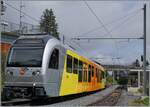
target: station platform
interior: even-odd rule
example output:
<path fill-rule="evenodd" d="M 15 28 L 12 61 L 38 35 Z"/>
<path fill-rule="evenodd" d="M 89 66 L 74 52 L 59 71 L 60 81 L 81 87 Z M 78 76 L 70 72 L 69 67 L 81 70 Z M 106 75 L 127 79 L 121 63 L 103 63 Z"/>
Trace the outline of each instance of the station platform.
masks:
<path fill-rule="evenodd" d="M 52 104 L 50 105 L 53 106 L 69 106 L 67 105 L 72 106 L 86 106 L 91 104 L 101 99 L 105 96 L 109 94 L 115 90 L 115 89 L 119 87 L 118 85 L 113 85 L 115 86 L 111 86 L 101 91 L 97 92 L 96 93 L 85 96 L 71 100 L 58 103 Z"/>

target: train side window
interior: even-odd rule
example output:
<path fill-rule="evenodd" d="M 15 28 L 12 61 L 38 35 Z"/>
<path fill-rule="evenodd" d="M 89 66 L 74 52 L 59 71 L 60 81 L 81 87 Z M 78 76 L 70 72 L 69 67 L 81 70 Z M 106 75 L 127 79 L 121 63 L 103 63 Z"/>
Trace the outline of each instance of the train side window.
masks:
<path fill-rule="evenodd" d="M 101 80 L 104 79 L 104 73 L 105 72 L 101 71 Z"/>
<path fill-rule="evenodd" d="M 78 70 L 78 59 L 74 58 L 73 71 L 74 74 L 77 74 Z"/>
<path fill-rule="evenodd" d="M 83 69 L 83 82 L 86 82 L 87 80 L 87 72 L 86 68 L 87 64 L 85 63 L 82 65 L 84 66 Z"/>
<path fill-rule="evenodd" d="M 85 82 L 87 82 L 87 71 L 85 69 Z"/>
<path fill-rule="evenodd" d="M 98 83 L 98 70 L 97 68 L 96 75 L 97 81 Z"/>
<path fill-rule="evenodd" d="M 92 65 L 92 77 L 94 77 L 94 67 Z"/>
<path fill-rule="evenodd" d="M 88 82 L 91 82 L 91 65 L 89 65 L 88 72 Z"/>
<path fill-rule="evenodd" d="M 73 60 L 72 62 L 72 56 L 68 55 L 67 56 L 67 71 L 68 73 L 72 73 L 72 64 Z"/>
<path fill-rule="evenodd" d="M 49 68 L 56 69 L 58 69 L 59 65 L 59 50 L 58 49 L 54 49 L 54 51 L 53 51 L 51 56 L 50 59 L 49 64 Z"/>
<path fill-rule="evenodd" d="M 97 71 L 97 67 L 95 70 L 95 75 L 97 78 L 97 73 L 96 75 Z"/>
<path fill-rule="evenodd" d="M 97 82 L 99 82 L 99 69 L 97 69 L 97 74 L 96 72 L 97 78 Z"/>
<path fill-rule="evenodd" d="M 101 76 L 102 78 L 101 72 L 100 70 L 99 75 L 99 81 L 100 83 L 102 79 Z"/>
<path fill-rule="evenodd" d="M 101 78 L 104 79 L 104 72 L 102 71 L 101 70 L 102 76 Z"/>
<path fill-rule="evenodd" d="M 83 65 L 82 61 L 79 61 L 79 67 L 78 78 L 78 82 L 82 82 L 82 75 L 83 77 L 82 73 L 82 69 Z"/>
<path fill-rule="evenodd" d="M 107 77 L 106 76 L 106 72 L 104 72 L 104 77 L 103 78 Z"/>
<path fill-rule="evenodd" d="M 83 70 L 83 82 L 86 82 L 86 72 L 84 67 Z"/>
<path fill-rule="evenodd" d="M 85 82 L 87 82 L 87 63 L 85 63 L 85 67 L 86 65 L 85 70 Z"/>

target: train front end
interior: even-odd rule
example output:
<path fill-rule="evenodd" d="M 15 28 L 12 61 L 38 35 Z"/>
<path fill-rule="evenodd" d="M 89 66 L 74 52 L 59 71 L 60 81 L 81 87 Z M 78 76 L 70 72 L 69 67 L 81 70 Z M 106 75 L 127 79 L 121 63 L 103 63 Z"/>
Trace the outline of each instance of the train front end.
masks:
<path fill-rule="evenodd" d="M 11 48 L 10 49 L 7 59 L 5 74 L 5 86 L 4 91 L 5 89 L 6 96 L 18 97 L 27 98 L 37 96 L 43 96 L 45 95 L 45 91 L 43 87 L 42 64 L 43 55 L 44 49 L 44 43 L 43 39 L 34 37 L 32 38 L 28 37 L 30 38 L 23 37 L 15 41 Z"/>

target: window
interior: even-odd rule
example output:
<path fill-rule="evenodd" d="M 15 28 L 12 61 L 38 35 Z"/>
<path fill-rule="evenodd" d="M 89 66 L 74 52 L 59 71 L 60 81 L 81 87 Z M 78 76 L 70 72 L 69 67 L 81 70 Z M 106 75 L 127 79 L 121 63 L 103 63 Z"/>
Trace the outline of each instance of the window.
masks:
<path fill-rule="evenodd" d="M 20 39 L 16 40 L 16 44 L 43 44 L 43 40 L 41 39 L 33 39 L 29 38 L 31 39 Z"/>
<path fill-rule="evenodd" d="M 99 82 L 99 80 L 98 69 L 96 75 L 97 73 L 97 82 Z"/>
<path fill-rule="evenodd" d="M 86 82 L 86 72 L 84 67 L 83 74 L 83 82 Z"/>
<path fill-rule="evenodd" d="M 85 69 L 85 82 L 87 82 L 87 71 Z"/>
<path fill-rule="evenodd" d="M 86 82 L 87 82 L 87 68 L 86 70 L 87 65 L 88 64 L 84 63 L 83 74 L 83 81 Z"/>
<path fill-rule="evenodd" d="M 44 48 L 42 47 L 12 47 L 9 54 L 7 64 L 7 66 L 12 67 L 41 67 L 42 63 L 43 54 Z"/>
<path fill-rule="evenodd" d="M 98 68 L 96 72 L 97 82 L 101 81 L 100 80 L 100 78 L 98 77 L 100 77 L 99 73 L 99 69 Z"/>
<path fill-rule="evenodd" d="M 79 69 L 78 78 L 78 82 L 82 82 L 82 68 L 83 64 L 82 61 L 79 61 Z"/>
<path fill-rule="evenodd" d="M 88 82 L 91 82 L 91 65 L 89 65 L 88 74 Z"/>
<path fill-rule="evenodd" d="M 94 67 L 92 65 L 92 77 L 94 77 Z"/>
<path fill-rule="evenodd" d="M 73 73 L 76 74 L 77 74 L 78 70 L 78 59 L 74 58 L 74 62 L 73 66 L 74 64 Z"/>
<path fill-rule="evenodd" d="M 104 79 L 104 72 L 102 70 L 102 77 L 100 78 Z"/>
<path fill-rule="evenodd" d="M 95 75 L 97 79 L 97 67 L 95 70 Z"/>
<path fill-rule="evenodd" d="M 100 83 L 102 79 L 101 76 L 102 78 L 101 72 L 100 70 L 99 75 L 99 81 Z"/>
<path fill-rule="evenodd" d="M 68 55 L 67 56 L 67 71 L 68 73 L 72 73 L 72 64 L 73 60 L 72 62 L 72 56 Z"/>
<path fill-rule="evenodd" d="M 49 64 L 49 68 L 56 69 L 58 69 L 59 63 L 59 50 L 58 49 L 54 49 L 54 50 L 51 55 Z"/>

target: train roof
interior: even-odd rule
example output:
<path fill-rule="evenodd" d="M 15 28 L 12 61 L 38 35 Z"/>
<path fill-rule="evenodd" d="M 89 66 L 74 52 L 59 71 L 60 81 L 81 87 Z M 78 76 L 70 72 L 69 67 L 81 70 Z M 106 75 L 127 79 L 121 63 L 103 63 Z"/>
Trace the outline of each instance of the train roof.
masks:
<path fill-rule="evenodd" d="M 69 45 L 64 45 L 65 48 L 75 53 L 89 61 L 95 64 L 95 65 L 99 65 L 101 68 L 102 66 L 99 62 L 95 61 L 92 60 L 87 57 L 81 53 L 80 53 L 72 48 L 73 47 L 67 46 Z"/>
<path fill-rule="evenodd" d="M 93 63 L 102 67 L 103 66 L 99 63 L 92 60 L 88 58 L 84 55 L 83 54 L 78 52 L 79 51 L 74 50 L 76 49 L 71 46 L 61 43 L 60 41 L 49 34 L 45 33 L 40 33 L 42 34 L 23 34 L 15 41 L 17 45 L 17 40 L 24 40 L 28 40 L 28 44 L 30 45 L 29 41 L 31 40 L 31 42 L 33 42 L 32 39 L 36 40 L 35 39 L 38 41 L 35 41 L 40 43 L 41 42 L 44 44 L 42 45 L 46 45 L 46 43 L 47 43 L 49 39 L 56 39 L 54 40 L 59 41 L 63 48 L 64 47 L 67 51 L 67 49 L 75 53 L 88 60 L 91 62 L 93 62 Z M 22 42 L 20 41 L 18 41 L 20 42 Z M 24 45 L 23 43 L 22 45 Z M 40 41 L 41 40 L 43 41 Z M 25 41 L 22 41 L 23 42 Z"/>
<path fill-rule="evenodd" d="M 40 42 L 41 41 L 39 41 L 37 40 L 42 40 L 41 42 L 43 43 L 44 44 L 46 44 L 48 40 L 54 38 L 50 35 L 48 34 L 44 34 L 43 33 L 39 34 L 23 34 L 15 41 L 19 40 L 23 40 L 21 39 L 26 40 L 30 40 L 34 39 L 35 40 L 36 38 L 37 41 L 36 41 L 34 42 L 39 42 L 40 43 Z M 33 42 L 33 41 L 32 40 L 32 42 Z"/>

